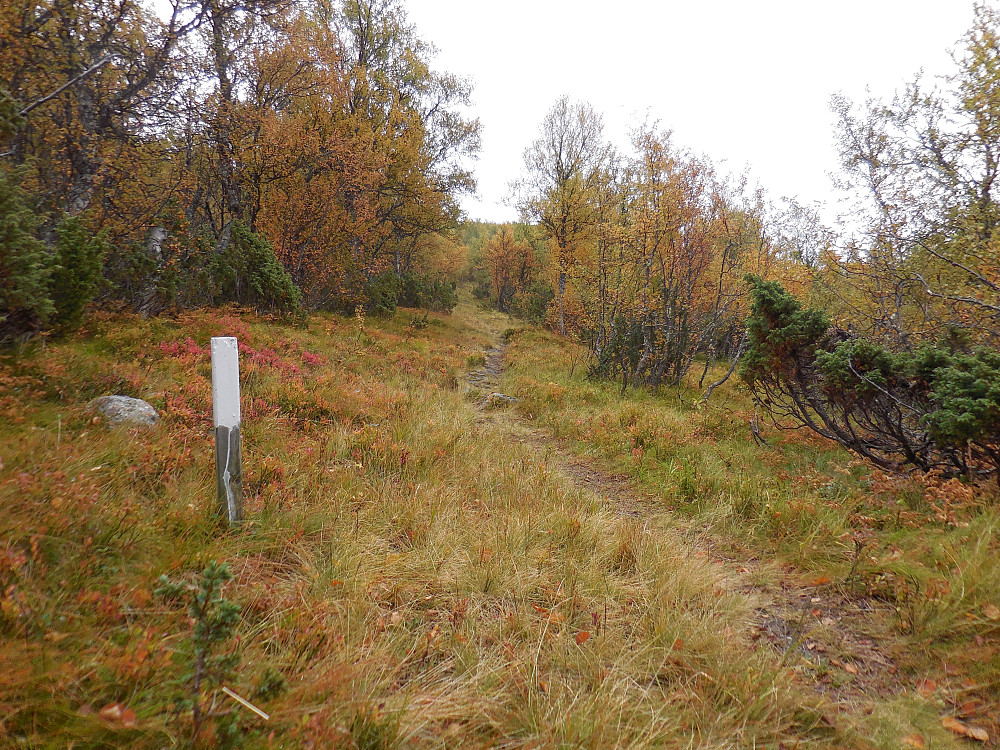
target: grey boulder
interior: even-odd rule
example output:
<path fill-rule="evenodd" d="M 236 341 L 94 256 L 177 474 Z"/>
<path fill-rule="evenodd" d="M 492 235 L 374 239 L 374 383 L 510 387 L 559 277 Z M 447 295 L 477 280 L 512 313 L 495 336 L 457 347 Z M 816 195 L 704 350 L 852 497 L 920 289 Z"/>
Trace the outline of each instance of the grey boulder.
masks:
<path fill-rule="evenodd" d="M 159 421 L 159 414 L 149 403 L 143 400 L 119 395 L 105 395 L 95 399 L 88 404 L 88 409 L 96 411 L 102 415 L 113 425 L 122 424 L 144 426 L 153 426 Z"/>

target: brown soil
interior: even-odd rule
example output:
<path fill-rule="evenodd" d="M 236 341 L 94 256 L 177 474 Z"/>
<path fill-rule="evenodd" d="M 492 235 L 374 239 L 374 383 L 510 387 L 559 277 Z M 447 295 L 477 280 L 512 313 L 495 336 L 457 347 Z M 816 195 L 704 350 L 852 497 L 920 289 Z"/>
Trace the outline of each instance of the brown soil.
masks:
<path fill-rule="evenodd" d="M 503 370 L 503 363 L 506 350 L 506 342 L 502 340 L 485 353 L 485 363 L 482 367 L 468 373 L 466 379 L 470 388 L 483 392 L 495 391 L 499 384 L 499 378 Z"/>

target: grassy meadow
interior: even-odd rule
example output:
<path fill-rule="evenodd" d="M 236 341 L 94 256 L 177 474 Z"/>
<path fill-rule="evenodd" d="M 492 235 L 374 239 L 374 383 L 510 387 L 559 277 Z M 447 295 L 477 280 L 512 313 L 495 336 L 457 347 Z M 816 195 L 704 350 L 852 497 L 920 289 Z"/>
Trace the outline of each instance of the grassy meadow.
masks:
<path fill-rule="evenodd" d="M 1000 747 L 1000 516 L 997 490 L 924 476 L 892 477 L 871 469 L 824 440 L 762 424 L 766 447 L 751 440 L 752 403 L 735 378 L 702 404 L 697 381 L 653 394 L 589 380 L 577 345 L 464 302 L 450 315 L 403 310 L 390 321 L 318 315 L 299 325 L 228 310 L 152 319 L 97 315 L 66 340 L 36 341 L 0 356 L 0 746 L 24 748 L 182 747 L 365 748 L 899 748 Z M 231 531 L 216 521 L 208 341 L 211 335 L 235 335 L 240 340 L 246 523 Z M 145 398 L 163 417 L 153 429 L 109 428 L 85 408 L 89 400 L 109 392 Z M 519 399 L 512 407 L 482 410 L 465 377 L 505 333 L 508 342 L 499 389 Z M 225 563 L 232 577 L 220 589 L 238 614 L 227 628 L 219 599 L 198 598 L 211 562 Z M 165 596 L 161 575 L 176 586 Z"/>

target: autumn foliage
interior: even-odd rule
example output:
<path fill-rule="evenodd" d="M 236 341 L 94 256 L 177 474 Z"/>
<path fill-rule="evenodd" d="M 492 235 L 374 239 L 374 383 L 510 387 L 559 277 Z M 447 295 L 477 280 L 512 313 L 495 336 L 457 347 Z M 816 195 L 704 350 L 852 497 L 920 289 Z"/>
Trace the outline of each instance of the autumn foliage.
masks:
<path fill-rule="evenodd" d="M 446 242 L 458 216 L 456 198 L 474 185 L 462 161 L 478 148 L 478 123 L 456 113 L 471 89 L 463 80 L 431 69 L 432 48 L 417 35 L 397 0 L 349 0 L 338 4 L 284 1 L 169 3 L 154 7 L 130 0 L 92 5 L 54 1 L 7 3 L 0 15 L 0 154 L 4 192 L 22 191 L 37 226 L 21 223 L 35 240 L 51 245 L 52 228 L 68 214 L 108 240 L 103 283 L 91 292 L 142 313 L 233 300 L 268 309 L 284 309 L 300 297 L 282 289 L 293 283 L 307 308 L 345 308 L 367 302 L 366 285 L 384 273 L 440 278 L 434 247 Z M 21 243 L 16 260 L 5 263 L 0 307 L 35 325 L 47 322 L 47 304 L 25 307 L 21 300 L 32 283 L 32 250 Z M 266 252 L 255 257 L 266 267 L 276 259 L 288 282 L 275 269 L 244 268 L 238 280 L 223 261 L 241 225 Z M 247 296 L 242 290 L 258 286 L 262 273 L 278 286 Z M 54 249 L 43 250 L 41 266 L 59 266 Z"/>
<path fill-rule="evenodd" d="M 493 297 L 499 310 L 505 312 L 509 311 L 515 296 L 523 293 L 528 289 L 538 270 L 538 264 L 531 246 L 523 240 L 516 240 L 511 228 L 505 226 L 493 237 L 485 243 L 483 250 L 483 260 L 489 273 Z"/>
<path fill-rule="evenodd" d="M 561 333 L 576 333 L 588 342 L 592 356 L 591 373 L 597 376 L 621 379 L 623 388 L 645 384 L 655 387 L 679 382 L 700 356 L 707 362 L 738 357 L 742 347 L 746 300 L 743 276 L 747 271 L 767 274 L 777 265 L 778 253 L 762 196 L 747 190 L 743 182 L 722 179 L 708 161 L 676 147 L 669 132 L 643 125 L 633 133 L 631 157 L 618 154 L 604 139 L 601 118 L 590 106 L 563 99 L 558 100 L 542 124 L 541 135 L 525 152 L 525 177 L 514 186 L 524 218 L 535 220 L 549 244 L 549 264 L 556 292 L 549 321 Z"/>

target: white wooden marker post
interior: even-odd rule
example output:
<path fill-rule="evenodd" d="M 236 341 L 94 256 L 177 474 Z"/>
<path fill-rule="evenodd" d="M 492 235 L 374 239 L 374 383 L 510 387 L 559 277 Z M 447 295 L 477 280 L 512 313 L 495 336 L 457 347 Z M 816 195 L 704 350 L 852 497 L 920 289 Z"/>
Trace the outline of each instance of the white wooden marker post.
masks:
<path fill-rule="evenodd" d="M 236 337 L 212 337 L 211 342 L 211 353 L 214 425 L 215 429 L 217 493 L 220 514 L 228 519 L 230 524 L 235 524 L 243 520 L 240 424 L 241 420 L 240 403 L 238 350 Z"/>

